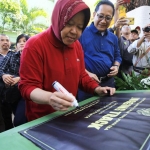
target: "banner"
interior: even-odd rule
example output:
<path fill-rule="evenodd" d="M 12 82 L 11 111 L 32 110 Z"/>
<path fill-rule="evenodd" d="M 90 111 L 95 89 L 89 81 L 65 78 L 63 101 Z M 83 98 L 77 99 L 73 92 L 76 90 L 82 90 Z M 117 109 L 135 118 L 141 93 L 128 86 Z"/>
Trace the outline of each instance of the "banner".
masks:
<path fill-rule="evenodd" d="M 25 130 L 20 132 L 24 136 L 33 142 L 43 150 L 105 150 L 150 150 L 150 99 L 149 97 L 150 93 L 146 92 L 140 92 L 138 93 L 124 93 L 116 94 L 113 96 L 103 97 L 93 101 L 79 108 L 66 113 L 65 115 L 59 117 L 31 128 Z"/>

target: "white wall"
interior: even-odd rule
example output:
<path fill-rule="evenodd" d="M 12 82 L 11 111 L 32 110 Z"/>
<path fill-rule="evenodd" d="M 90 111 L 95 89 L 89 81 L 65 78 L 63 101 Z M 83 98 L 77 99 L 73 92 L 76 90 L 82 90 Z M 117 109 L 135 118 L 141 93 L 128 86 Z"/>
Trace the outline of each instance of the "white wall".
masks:
<path fill-rule="evenodd" d="M 32 7 L 36 7 L 44 9 L 47 13 L 48 14 L 47 18 L 40 17 L 36 20 L 37 24 L 39 22 L 41 22 L 47 25 L 48 27 L 51 23 L 51 16 L 54 6 L 54 1 L 52 0 L 27 0 L 28 5 L 31 10 Z"/>
<path fill-rule="evenodd" d="M 140 7 L 139 7 L 127 13 L 127 17 L 134 17 L 135 18 L 135 22 L 134 25 L 131 25 L 132 30 L 133 29 L 137 26 L 140 26 L 142 29 L 145 25 L 150 24 L 150 6 L 142 6 Z M 141 32 L 140 37 L 142 34 Z"/>

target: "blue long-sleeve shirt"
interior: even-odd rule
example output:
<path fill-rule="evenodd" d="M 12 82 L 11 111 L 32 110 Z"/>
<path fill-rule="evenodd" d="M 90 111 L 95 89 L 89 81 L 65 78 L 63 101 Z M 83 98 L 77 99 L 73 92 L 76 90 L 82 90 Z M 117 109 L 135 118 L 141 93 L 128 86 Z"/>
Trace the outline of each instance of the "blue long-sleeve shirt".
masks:
<path fill-rule="evenodd" d="M 105 31 L 103 36 L 94 25 L 92 22 L 91 25 L 85 29 L 79 40 L 83 48 L 85 60 L 85 65 L 87 70 L 91 72 L 96 74 L 98 76 L 106 76 L 110 71 L 110 69 L 114 63 L 116 61 L 120 63 L 121 63 L 122 58 L 121 60 L 120 52 L 118 44 L 118 38 L 112 33 L 108 30 Z"/>

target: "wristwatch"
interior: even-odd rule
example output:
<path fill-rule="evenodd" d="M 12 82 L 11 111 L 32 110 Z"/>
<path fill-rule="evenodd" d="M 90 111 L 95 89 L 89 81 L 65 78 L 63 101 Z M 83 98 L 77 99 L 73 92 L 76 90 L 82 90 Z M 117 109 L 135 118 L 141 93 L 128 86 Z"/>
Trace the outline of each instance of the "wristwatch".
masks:
<path fill-rule="evenodd" d="M 112 66 L 117 66 L 119 70 L 119 65 L 114 65 Z"/>

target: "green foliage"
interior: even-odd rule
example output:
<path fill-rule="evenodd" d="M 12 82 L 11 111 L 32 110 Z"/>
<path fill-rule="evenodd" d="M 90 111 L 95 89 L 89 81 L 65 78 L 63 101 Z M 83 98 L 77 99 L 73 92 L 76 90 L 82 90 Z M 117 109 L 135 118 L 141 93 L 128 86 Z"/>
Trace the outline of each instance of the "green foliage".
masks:
<path fill-rule="evenodd" d="M 94 5 L 95 6 L 102 0 L 97 0 Z"/>
<path fill-rule="evenodd" d="M 139 75 L 135 75 L 135 73 L 133 70 L 130 76 L 128 73 L 127 75 L 121 71 L 122 77 L 123 78 L 115 77 L 115 81 L 117 89 L 118 90 L 143 90 L 150 89 L 150 85 L 142 85 L 140 82 L 141 80 L 148 77 L 148 70 L 146 69 Z"/>
<path fill-rule="evenodd" d="M 0 13 L 2 26 L 0 26 L 0 32 L 3 33 L 6 28 L 9 30 L 13 30 L 18 31 L 16 30 L 21 30 L 22 33 L 33 34 L 39 33 L 40 32 L 47 28 L 47 26 L 43 23 L 38 23 L 36 22 L 38 17 L 42 17 L 46 18 L 48 16 L 46 12 L 42 9 L 40 8 L 34 7 L 30 9 L 29 8 L 26 0 L 20 0 L 19 4 L 18 1 L 19 0 L 0 0 Z"/>
<path fill-rule="evenodd" d="M 22 21 L 20 23 L 20 27 L 23 32 L 29 34 L 35 34 L 40 32 L 38 31 L 41 31 L 47 28 L 47 26 L 41 23 L 42 24 L 37 24 L 36 21 L 37 18 L 40 17 L 45 17 L 45 18 L 47 17 L 47 13 L 42 9 L 40 8 L 34 7 L 29 10 L 28 4 L 27 4 L 26 0 L 20 0 L 20 5 L 22 9 L 21 8 L 22 14 Z"/>
<path fill-rule="evenodd" d="M 5 28 L 5 25 L 9 26 L 7 27 L 12 26 L 14 17 L 16 19 L 14 20 L 19 20 L 20 7 L 18 3 L 16 2 L 18 1 L 12 0 L 0 0 L 0 13 L 2 26 L 0 28 L 1 29 L 0 32 L 3 33 Z"/>

